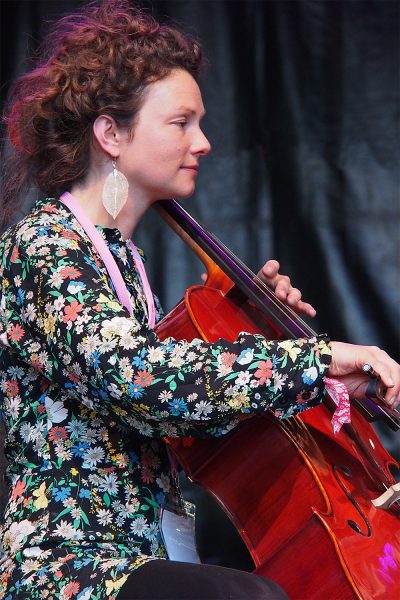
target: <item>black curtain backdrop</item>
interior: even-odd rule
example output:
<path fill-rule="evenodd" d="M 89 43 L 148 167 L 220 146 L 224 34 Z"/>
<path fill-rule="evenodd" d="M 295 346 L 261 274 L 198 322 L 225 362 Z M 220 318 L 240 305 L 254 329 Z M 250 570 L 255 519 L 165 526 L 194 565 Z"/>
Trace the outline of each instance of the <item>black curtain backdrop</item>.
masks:
<path fill-rule="evenodd" d="M 332 339 L 378 345 L 399 359 L 400 280 L 399 215 L 399 2 L 388 0 L 246 0 L 202 0 L 143 2 L 158 18 L 171 20 L 202 39 L 209 64 L 201 85 L 208 113 L 203 126 L 213 146 L 213 153 L 203 161 L 196 194 L 185 205 L 255 271 L 268 258 L 278 258 L 283 269 L 319 312 L 312 325 L 318 331 L 327 331 Z M 30 66 L 28 57 L 42 39 L 47 21 L 80 6 L 82 2 L 50 0 L 1 0 L 1 91 L 3 100 L 11 81 Z M 202 268 L 180 240 L 153 214 L 147 216 L 134 237 L 149 257 L 148 268 L 151 282 L 168 310 L 180 298 L 188 285 L 199 281 Z M 382 439 L 393 455 L 399 455 L 393 436 L 379 428 Z M 33 191 L 29 202 L 38 194 Z"/>

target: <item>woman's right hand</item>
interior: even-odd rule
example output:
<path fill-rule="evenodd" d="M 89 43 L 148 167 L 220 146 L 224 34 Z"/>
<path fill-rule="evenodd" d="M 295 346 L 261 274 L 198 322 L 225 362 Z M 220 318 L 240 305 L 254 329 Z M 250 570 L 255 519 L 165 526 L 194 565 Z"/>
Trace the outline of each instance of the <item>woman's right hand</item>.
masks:
<path fill-rule="evenodd" d="M 371 380 L 369 375 L 363 371 L 363 365 L 368 364 L 380 378 L 387 389 L 384 399 L 387 404 L 392 408 L 398 407 L 400 403 L 400 365 L 395 361 L 384 351 L 374 346 L 362 346 L 338 342 L 331 342 L 332 358 L 328 372 L 328 376 L 336 378 L 346 385 L 349 392 L 350 397 L 357 399 L 363 399 L 365 396 L 365 392 Z"/>

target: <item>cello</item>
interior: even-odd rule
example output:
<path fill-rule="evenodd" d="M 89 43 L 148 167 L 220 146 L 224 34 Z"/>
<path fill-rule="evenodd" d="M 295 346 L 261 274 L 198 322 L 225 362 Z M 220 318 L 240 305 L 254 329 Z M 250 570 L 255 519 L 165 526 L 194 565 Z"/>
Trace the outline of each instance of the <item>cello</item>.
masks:
<path fill-rule="evenodd" d="M 246 419 L 228 435 L 211 439 L 167 439 L 169 444 L 190 481 L 199 485 L 216 499 L 240 534 L 255 564 L 255 573 L 272 579 L 282 586 L 292 600 L 396 600 L 400 594 L 400 489 L 389 468 L 399 466 L 382 445 L 370 422 L 380 419 L 396 432 L 400 427 L 399 413 L 383 405 L 379 380 L 372 380 L 364 403 L 353 399 L 352 423 L 344 425 L 337 437 L 333 434 L 331 420 L 335 405 L 329 395 L 319 406 L 281 422 L 268 413 Z M 201 259 L 207 271 L 206 283 L 188 288 L 183 299 L 155 327 L 160 340 L 170 336 L 190 340 L 196 337 L 211 342 L 221 338 L 235 340 L 240 332 L 261 333 L 268 339 L 314 337 L 316 333 L 287 306 L 213 235 L 202 227 L 175 200 L 157 202 L 156 210 Z"/>

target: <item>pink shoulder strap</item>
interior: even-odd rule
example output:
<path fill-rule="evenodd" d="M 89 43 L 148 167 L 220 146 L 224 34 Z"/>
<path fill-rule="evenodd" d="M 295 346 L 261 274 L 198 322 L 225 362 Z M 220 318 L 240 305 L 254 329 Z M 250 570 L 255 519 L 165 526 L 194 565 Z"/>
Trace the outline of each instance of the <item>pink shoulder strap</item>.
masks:
<path fill-rule="evenodd" d="M 133 310 L 130 296 L 120 271 L 106 243 L 94 225 L 76 200 L 69 192 L 65 192 L 60 198 L 61 202 L 66 205 L 76 218 L 92 242 L 102 259 L 113 282 L 119 299 L 121 304 L 125 306 L 132 316 Z M 135 246 L 132 241 L 130 243 L 135 262 L 136 267 L 140 275 L 147 302 L 148 316 L 149 327 L 153 328 L 155 323 L 155 310 L 154 301 L 143 263 Z"/>

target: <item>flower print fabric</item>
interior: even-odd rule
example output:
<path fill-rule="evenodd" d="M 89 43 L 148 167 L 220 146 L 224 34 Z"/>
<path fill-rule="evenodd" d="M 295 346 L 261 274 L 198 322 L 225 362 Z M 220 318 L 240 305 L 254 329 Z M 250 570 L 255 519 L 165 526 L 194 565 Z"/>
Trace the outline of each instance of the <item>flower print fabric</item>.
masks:
<path fill-rule="evenodd" d="M 7 432 L 5 452 L 9 463 L 7 474 L 10 492 L 1 533 L 0 597 L 99 599 L 115 598 L 132 570 L 148 560 L 167 557 L 159 530 L 159 507 L 165 502 L 176 506 L 181 502 L 177 483 L 172 474 L 163 436 L 220 436 L 234 428 L 242 416 L 271 411 L 279 418 L 287 418 L 321 402 L 324 394 L 323 378 L 331 358 L 326 338 L 277 342 L 244 333 L 233 343 L 223 340 L 213 343 L 168 339 L 162 342 L 147 326 L 144 307 L 146 302 L 129 245 L 115 229 L 99 228 L 115 258 L 131 295 L 133 316 L 117 301 L 113 284 L 93 245 L 69 210 L 57 200 L 39 201 L 30 215 L 3 235 L 0 245 L 0 368 L 1 410 Z M 156 300 L 158 320 L 162 311 Z"/>

